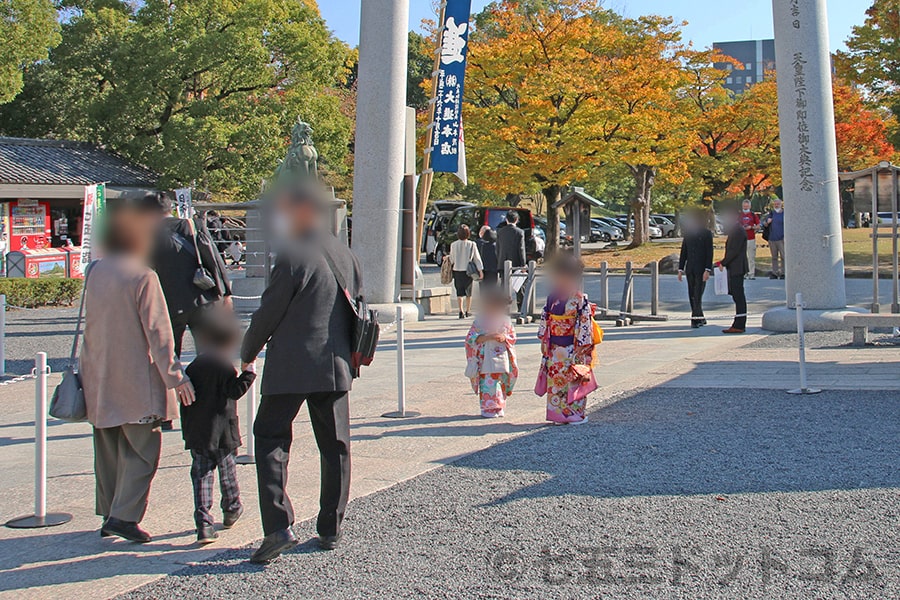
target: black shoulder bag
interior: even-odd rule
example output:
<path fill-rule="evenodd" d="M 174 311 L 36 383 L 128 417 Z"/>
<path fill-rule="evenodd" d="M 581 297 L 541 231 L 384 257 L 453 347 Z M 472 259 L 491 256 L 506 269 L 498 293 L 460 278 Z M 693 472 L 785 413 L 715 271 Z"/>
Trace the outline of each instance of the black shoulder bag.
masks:
<path fill-rule="evenodd" d="M 380 327 L 377 320 L 377 312 L 369 308 L 364 298 L 361 294 L 354 298 L 351 294 L 344 278 L 327 249 L 323 248 L 323 253 L 339 287 L 348 302 L 354 316 L 353 329 L 353 337 L 351 343 L 351 363 L 354 373 L 354 377 L 358 377 L 361 366 L 369 366 L 373 361 L 380 333 Z"/>
<path fill-rule="evenodd" d="M 771 233 L 771 224 L 768 220 L 772 218 L 771 211 L 767 216 L 767 221 L 763 226 L 761 230 L 761 236 L 765 241 L 769 241 Z"/>

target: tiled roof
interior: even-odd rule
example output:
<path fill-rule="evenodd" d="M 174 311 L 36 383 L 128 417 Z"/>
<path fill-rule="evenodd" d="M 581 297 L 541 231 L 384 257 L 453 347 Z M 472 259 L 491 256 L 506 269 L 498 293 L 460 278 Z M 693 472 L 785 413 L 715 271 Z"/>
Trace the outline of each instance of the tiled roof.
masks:
<path fill-rule="evenodd" d="M 0 137 L 0 184 L 15 184 L 84 185 L 103 182 L 113 185 L 127 187 L 154 187 L 159 176 L 148 169 L 130 163 L 117 155 L 90 143 L 58 140 Z"/>

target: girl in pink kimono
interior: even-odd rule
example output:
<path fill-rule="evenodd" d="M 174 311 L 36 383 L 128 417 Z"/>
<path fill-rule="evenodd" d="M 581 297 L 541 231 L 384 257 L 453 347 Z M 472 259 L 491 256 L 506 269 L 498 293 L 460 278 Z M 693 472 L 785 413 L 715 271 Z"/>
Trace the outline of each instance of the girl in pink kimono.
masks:
<path fill-rule="evenodd" d="M 481 298 L 482 310 L 473 323 L 466 338 L 466 348 L 467 362 L 466 375 L 470 378 L 474 391 L 480 396 L 481 415 L 486 418 L 503 417 L 507 397 L 512 394 L 518 374 L 515 350 L 516 333 L 510 318 L 507 314 L 509 299 L 498 289 L 484 292 Z"/>
<path fill-rule="evenodd" d="M 547 420 L 556 424 L 579 424 L 588 421 L 585 412 L 587 396 L 598 387 L 593 372 L 595 360 L 595 343 L 599 343 L 600 329 L 596 333 L 593 319 L 594 307 L 581 290 L 581 280 L 583 265 L 579 259 L 568 254 L 557 259 L 550 270 L 552 290 L 542 313 L 538 333 L 542 350 L 542 364 L 534 393 L 547 396 Z"/>

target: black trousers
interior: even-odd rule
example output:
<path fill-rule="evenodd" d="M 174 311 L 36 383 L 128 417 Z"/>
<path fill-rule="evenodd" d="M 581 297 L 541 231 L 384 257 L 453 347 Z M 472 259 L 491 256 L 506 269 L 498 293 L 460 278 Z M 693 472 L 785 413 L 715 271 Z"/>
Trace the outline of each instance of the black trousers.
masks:
<path fill-rule="evenodd" d="M 339 534 L 349 496 L 350 476 L 350 441 L 348 393 L 341 391 L 298 394 L 262 395 L 254 426 L 256 462 L 261 516 L 265 535 L 288 528 L 294 523 L 294 511 L 286 490 L 293 423 L 302 405 L 306 401 L 320 457 L 321 480 L 320 489 L 320 509 L 317 521 L 317 530 L 320 535 L 335 536 Z"/>
<path fill-rule="evenodd" d="M 728 280 L 728 287 L 729 293 L 732 297 L 735 304 L 735 318 L 732 325 L 734 329 L 746 330 L 747 312 L 747 304 L 744 287 L 744 274 L 737 274 L 733 275 L 729 273 Z"/>
<path fill-rule="evenodd" d="M 685 275 L 687 282 L 692 319 L 692 323 L 696 323 L 705 321 L 702 305 L 702 300 L 706 285 L 706 281 L 703 280 L 703 272 L 699 273 L 689 273 Z"/>
<path fill-rule="evenodd" d="M 206 314 L 207 307 L 212 306 L 211 304 L 201 306 L 191 309 L 177 315 L 171 317 L 172 328 L 175 340 L 175 353 L 180 359 L 182 351 L 183 338 L 189 326 L 194 339 L 196 345 L 196 334 L 202 328 Z"/>

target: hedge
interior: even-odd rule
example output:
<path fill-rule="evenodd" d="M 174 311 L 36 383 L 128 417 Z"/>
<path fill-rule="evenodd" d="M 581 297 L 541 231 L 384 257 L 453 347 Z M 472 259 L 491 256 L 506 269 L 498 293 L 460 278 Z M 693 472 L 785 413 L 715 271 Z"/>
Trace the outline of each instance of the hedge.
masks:
<path fill-rule="evenodd" d="M 7 305 L 14 307 L 32 308 L 46 306 L 66 306 L 71 305 L 79 298 L 82 287 L 82 279 L 37 279 L 15 278 L 0 278 L 0 294 L 5 294 Z"/>

